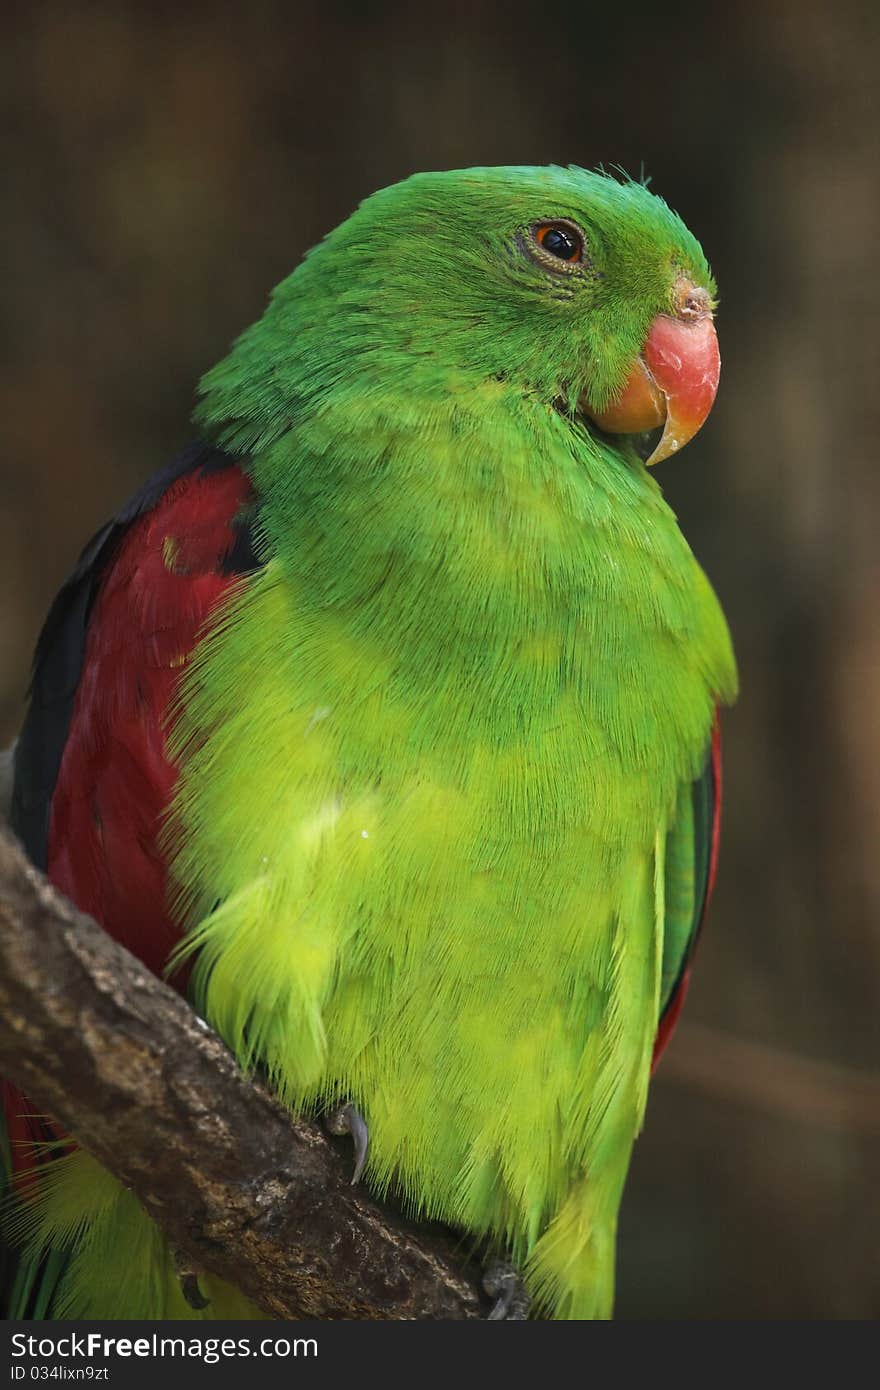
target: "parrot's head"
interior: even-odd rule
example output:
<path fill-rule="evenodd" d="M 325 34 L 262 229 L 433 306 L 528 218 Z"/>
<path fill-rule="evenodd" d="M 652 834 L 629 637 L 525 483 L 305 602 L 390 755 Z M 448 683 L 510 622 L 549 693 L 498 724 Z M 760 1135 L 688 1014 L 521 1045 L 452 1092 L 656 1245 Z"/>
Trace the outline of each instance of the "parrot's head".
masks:
<path fill-rule="evenodd" d="M 417 175 L 374 194 L 318 246 L 275 294 L 263 322 L 243 336 L 230 358 L 205 379 L 201 419 L 214 424 L 243 416 L 230 396 L 244 383 L 251 401 L 284 410 L 285 362 L 290 360 L 292 396 L 305 358 L 316 372 L 412 389 L 426 382 L 497 382 L 612 435 L 655 432 L 651 464 L 681 448 L 700 428 L 714 402 L 720 363 L 713 321 L 715 286 L 700 245 L 675 213 L 643 184 L 581 169 L 550 167 L 483 168 Z M 271 359 L 272 382 L 247 381 L 247 364 L 258 376 L 260 356 Z"/>

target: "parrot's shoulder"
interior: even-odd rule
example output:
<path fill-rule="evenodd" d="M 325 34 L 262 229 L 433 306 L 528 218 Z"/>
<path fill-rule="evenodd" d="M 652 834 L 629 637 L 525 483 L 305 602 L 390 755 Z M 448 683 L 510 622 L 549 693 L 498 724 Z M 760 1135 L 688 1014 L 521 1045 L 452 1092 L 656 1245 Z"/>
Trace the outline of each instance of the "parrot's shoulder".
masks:
<path fill-rule="evenodd" d="M 145 695 L 142 667 L 159 665 L 169 640 L 185 655 L 210 604 L 235 576 L 255 566 L 247 508 L 252 496 L 249 481 L 235 459 L 205 443 L 195 442 L 144 484 L 88 542 L 52 604 L 36 645 L 26 718 L 17 741 L 10 817 L 13 826 L 36 865 L 47 868 L 51 804 L 75 719 L 77 696 L 92 671 L 101 668 L 102 682 L 92 693 L 93 715 L 120 715 L 125 681 L 133 682 L 139 700 Z"/>

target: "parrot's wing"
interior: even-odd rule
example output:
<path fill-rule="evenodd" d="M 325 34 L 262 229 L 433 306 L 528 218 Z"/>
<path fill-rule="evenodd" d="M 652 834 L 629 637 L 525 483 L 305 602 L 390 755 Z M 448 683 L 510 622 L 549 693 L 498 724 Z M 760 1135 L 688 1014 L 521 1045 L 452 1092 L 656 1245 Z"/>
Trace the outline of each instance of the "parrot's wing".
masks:
<path fill-rule="evenodd" d="M 714 884 L 719 841 L 722 792 L 720 725 L 716 716 L 711 747 L 703 773 L 693 784 L 681 790 L 674 823 L 667 836 L 665 863 L 665 915 L 660 1004 L 660 1020 L 654 1048 L 653 1066 L 657 1064 L 674 1031 L 688 988 L 691 962 Z"/>
<path fill-rule="evenodd" d="M 195 443 L 150 481 L 91 540 L 52 605 L 36 648 L 28 711 L 15 751 L 10 821 L 30 857 L 67 896 L 158 972 L 179 934 L 164 904 L 165 867 L 156 838 L 176 774 L 165 756 L 165 716 L 180 672 L 213 606 L 239 577 L 257 567 L 251 541 L 253 501 L 248 479 L 234 459 L 203 443 Z M 13 1085 L 0 1081 L 0 1190 L 46 1155 L 59 1133 Z M 1 1278 L 16 1316 L 37 1316 L 49 1297 L 60 1267 L 51 1253 L 41 1260 L 20 1262 L 10 1293 L 10 1270 Z"/>
<path fill-rule="evenodd" d="M 17 744 L 10 821 L 35 865 L 47 869 L 50 812 L 65 749 L 71 732 L 76 697 L 90 657 L 99 657 L 102 640 L 113 635 L 97 631 L 94 609 L 99 595 L 124 557 L 129 578 L 126 637 L 135 661 L 156 665 L 155 655 L 147 651 L 160 629 L 179 628 L 179 641 L 191 644 L 205 612 L 193 611 L 200 580 L 212 573 L 222 578 L 246 568 L 237 561 L 240 536 L 234 525 L 241 501 L 250 496 L 249 487 L 235 461 L 221 451 L 196 441 L 144 485 L 86 545 L 76 566 L 54 600 L 37 643 L 31 684 L 29 710 Z M 195 528 L 201 544 L 198 564 L 188 566 L 189 585 L 179 583 L 183 567 L 171 568 L 162 547 L 187 534 L 187 528 Z M 168 594 L 156 593 L 148 606 L 143 589 L 150 561 L 155 560 L 157 545 L 166 564 Z M 148 523 L 158 510 L 167 535 L 159 535 Z M 178 606 L 178 613 L 171 612 L 171 601 Z M 195 605 L 206 610 L 210 602 Z M 103 615 L 105 623 L 116 615 Z"/>
<path fill-rule="evenodd" d="M 157 840 L 177 773 L 165 755 L 168 714 L 185 664 L 213 607 L 243 573 L 256 567 L 250 540 L 253 500 L 248 478 L 232 458 L 204 444 L 195 444 L 140 491 L 91 541 L 52 606 L 37 647 L 28 713 L 16 749 L 11 822 L 31 858 L 69 898 L 158 974 L 180 934 L 166 909 L 164 856 Z"/>

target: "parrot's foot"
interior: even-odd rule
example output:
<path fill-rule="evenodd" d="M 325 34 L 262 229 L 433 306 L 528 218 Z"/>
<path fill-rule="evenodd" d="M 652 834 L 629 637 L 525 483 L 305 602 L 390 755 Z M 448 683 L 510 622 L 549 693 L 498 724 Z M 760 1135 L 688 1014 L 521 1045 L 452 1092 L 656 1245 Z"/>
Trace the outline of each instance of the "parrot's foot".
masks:
<path fill-rule="evenodd" d="M 488 1316 L 488 1320 L 527 1320 L 531 1302 L 531 1297 L 518 1270 L 508 1261 L 494 1258 L 485 1268 L 482 1281 L 485 1292 L 497 1300 Z"/>
<path fill-rule="evenodd" d="M 181 1292 L 185 1301 L 189 1307 L 195 1310 L 202 1310 L 209 1306 L 210 1301 L 202 1292 L 198 1282 L 199 1272 L 194 1266 L 191 1258 L 179 1249 L 175 1247 L 172 1252 L 174 1268 L 179 1281 Z"/>
<path fill-rule="evenodd" d="M 367 1125 L 363 1117 L 353 1104 L 345 1102 L 326 1114 L 324 1124 L 330 1133 L 336 1135 L 352 1135 L 355 1154 L 355 1165 L 351 1181 L 352 1186 L 359 1182 L 365 1165 L 369 1144 L 369 1133 Z"/>

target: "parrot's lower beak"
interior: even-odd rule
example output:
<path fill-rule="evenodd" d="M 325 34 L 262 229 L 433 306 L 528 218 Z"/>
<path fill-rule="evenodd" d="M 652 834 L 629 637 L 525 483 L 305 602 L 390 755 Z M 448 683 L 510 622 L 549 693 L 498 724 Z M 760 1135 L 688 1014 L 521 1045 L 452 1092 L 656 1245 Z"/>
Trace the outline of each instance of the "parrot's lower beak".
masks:
<path fill-rule="evenodd" d="M 663 427 L 662 436 L 646 462 L 649 467 L 663 460 L 681 448 L 696 434 L 709 414 L 717 392 L 720 370 L 719 348 L 707 296 L 704 292 L 687 285 L 681 289 L 683 307 L 680 318 L 662 314 L 654 320 L 643 347 L 621 392 L 603 411 L 593 411 L 584 406 L 586 414 L 602 429 L 610 433 L 641 433 Z"/>

